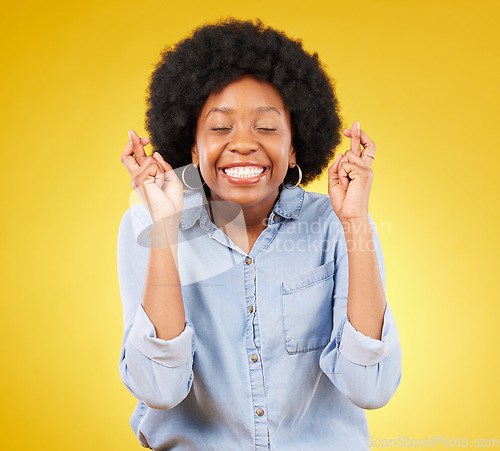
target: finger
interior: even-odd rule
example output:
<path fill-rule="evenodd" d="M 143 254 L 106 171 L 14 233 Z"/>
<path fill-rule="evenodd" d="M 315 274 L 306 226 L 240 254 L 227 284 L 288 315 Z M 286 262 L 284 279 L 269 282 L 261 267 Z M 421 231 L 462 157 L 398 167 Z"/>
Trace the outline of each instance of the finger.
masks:
<path fill-rule="evenodd" d="M 338 169 L 339 181 L 342 187 L 346 190 L 347 190 L 350 181 L 347 172 L 343 166 L 344 160 L 346 160 L 344 154 L 340 160 L 340 161 Z"/>
<path fill-rule="evenodd" d="M 344 154 L 340 153 L 335 157 L 333 165 L 331 167 L 333 171 L 338 171 L 338 168 L 341 160 Z"/>
<path fill-rule="evenodd" d="M 373 178 L 373 171 L 369 168 L 365 166 L 362 166 L 353 162 L 343 161 L 341 167 L 342 171 L 346 172 L 351 182 L 356 179 L 365 180 L 371 183 L 371 181 Z"/>
<path fill-rule="evenodd" d="M 128 132 L 133 149 L 133 153 L 136 159 L 138 164 L 141 165 L 147 156 L 145 152 L 141 138 L 132 130 L 129 130 Z"/>
<path fill-rule="evenodd" d="M 351 129 L 351 133 L 350 150 L 357 154 L 358 156 L 361 155 L 360 138 L 360 128 L 359 121 L 355 121 Z"/>
<path fill-rule="evenodd" d="M 340 183 L 338 172 L 339 165 L 342 158 L 342 154 L 340 152 L 336 157 L 333 163 L 330 167 L 328 171 L 328 178 L 329 184 L 328 182 L 329 189 L 331 189 L 337 185 L 339 185 L 341 189 L 343 187 Z"/>
<path fill-rule="evenodd" d="M 363 146 L 363 150 L 361 156 L 361 158 L 366 165 L 371 168 L 374 160 L 376 148 L 375 144 L 364 131 L 361 130 L 360 140 Z"/>
<path fill-rule="evenodd" d="M 136 159 L 133 154 L 134 151 L 133 146 L 131 141 L 129 141 L 120 157 L 120 160 L 127 170 L 130 176 L 134 176 L 140 167 Z"/>
<path fill-rule="evenodd" d="M 351 150 L 347 150 L 344 156 L 344 160 L 342 161 L 349 162 L 350 162 L 361 165 L 361 166 L 365 166 L 365 164 L 362 158 L 352 151 Z"/>
<path fill-rule="evenodd" d="M 344 157 L 339 173 L 342 177 L 347 176 L 345 177 L 348 181 L 348 183 L 355 179 L 359 171 L 359 166 L 354 163 L 350 162 L 348 162 Z"/>
<path fill-rule="evenodd" d="M 368 167 L 372 166 L 374 158 L 367 155 L 369 154 L 375 156 L 376 145 L 364 131 L 360 129 L 360 143 L 362 144 L 363 148 L 361 155 L 362 160 Z M 352 133 L 352 129 L 343 129 L 343 133 L 345 136 L 350 138 Z"/>
<path fill-rule="evenodd" d="M 375 144 L 363 130 L 360 130 L 360 142 L 365 148 L 368 147 L 375 147 Z M 345 136 L 351 138 L 352 130 L 353 129 L 344 129 L 343 132 Z"/>
<path fill-rule="evenodd" d="M 166 178 L 166 173 L 172 169 L 171 165 L 166 162 L 158 151 L 154 151 L 156 152 L 153 152 L 152 157 L 157 164 L 159 165 L 162 170 L 162 173 L 156 176 L 156 180 L 160 181 L 159 186 L 162 187 L 164 182 Z"/>
<path fill-rule="evenodd" d="M 158 151 L 154 151 L 152 156 L 160 165 L 165 172 L 166 172 L 172 169 L 171 165 L 166 162 Z"/>
<path fill-rule="evenodd" d="M 162 174 L 164 172 L 161 166 L 151 157 L 147 157 L 136 173 L 132 180 L 131 184 L 134 189 L 139 186 L 143 184 L 156 183 L 157 176 L 161 180 L 163 180 Z"/>
<path fill-rule="evenodd" d="M 153 154 L 153 158 L 160 164 L 164 172 L 158 177 L 162 177 L 162 182 L 166 182 L 161 188 L 165 190 L 170 183 L 174 184 L 178 186 L 178 188 L 182 189 L 183 185 L 179 178 L 175 172 L 170 164 L 165 161 L 159 152 L 155 151 Z"/>
<path fill-rule="evenodd" d="M 340 183 L 338 171 L 339 165 L 343 156 L 341 153 L 335 158 L 334 162 L 328 171 L 328 192 L 329 192 L 333 208 L 336 213 L 340 212 L 342 206 L 346 195 L 346 191 Z"/>

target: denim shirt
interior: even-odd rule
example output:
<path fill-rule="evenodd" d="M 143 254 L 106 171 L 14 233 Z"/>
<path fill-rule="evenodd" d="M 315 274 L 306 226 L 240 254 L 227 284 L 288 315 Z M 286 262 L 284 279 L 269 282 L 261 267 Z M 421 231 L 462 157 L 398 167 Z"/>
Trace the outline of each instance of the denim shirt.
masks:
<path fill-rule="evenodd" d="M 179 234 L 178 263 L 186 319 L 184 332 L 170 340 L 157 339 L 154 327 L 141 305 L 149 253 L 150 216 L 143 203 L 130 207 L 123 216 L 118 233 L 118 272 L 124 318 L 124 330 L 119 369 L 124 384 L 139 401 L 129 421 L 142 446 L 156 450 L 341 450 L 369 450 L 369 434 L 365 410 L 384 406 L 395 392 L 401 377 L 401 349 L 395 321 L 388 304 L 385 311 L 381 341 L 371 338 L 354 329 L 347 318 L 348 258 L 344 231 L 327 195 L 308 192 L 299 187 L 292 190 L 283 189 L 268 219 L 267 227 L 259 236 L 249 254 L 245 253 L 211 222 L 203 193 L 190 191 L 185 193 Z M 381 279 L 385 292 L 385 267 L 378 234 L 370 216 Z"/>

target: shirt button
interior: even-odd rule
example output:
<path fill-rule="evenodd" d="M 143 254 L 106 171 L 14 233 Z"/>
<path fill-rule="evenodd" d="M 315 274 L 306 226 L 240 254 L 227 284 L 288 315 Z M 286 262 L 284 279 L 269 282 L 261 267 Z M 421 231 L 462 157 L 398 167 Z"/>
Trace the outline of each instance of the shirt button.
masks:
<path fill-rule="evenodd" d="M 254 309 L 253 305 L 251 305 L 252 306 L 249 306 L 248 310 L 251 314 L 252 313 Z"/>
<path fill-rule="evenodd" d="M 259 416 L 262 416 L 264 413 L 263 409 L 260 409 L 260 408 L 256 410 L 256 414 Z"/>
<path fill-rule="evenodd" d="M 248 266 L 249 265 L 252 263 L 252 258 L 248 257 L 246 257 L 245 262 Z"/>
<path fill-rule="evenodd" d="M 254 363 L 258 361 L 258 356 L 254 354 L 254 355 L 251 356 L 252 363 L 253 361 Z"/>
<path fill-rule="evenodd" d="M 277 222 L 279 217 L 277 214 L 274 214 L 273 219 L 274 222 Z"/>

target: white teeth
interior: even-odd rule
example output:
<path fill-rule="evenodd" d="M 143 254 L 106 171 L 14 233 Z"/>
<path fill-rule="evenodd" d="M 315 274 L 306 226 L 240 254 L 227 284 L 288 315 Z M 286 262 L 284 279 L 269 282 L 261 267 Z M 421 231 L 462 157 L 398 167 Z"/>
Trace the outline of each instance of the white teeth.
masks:
<path fill-rule="evenodd" d="M 263 173 L 265 169 L 262 167 L 259 168 L 255 167 L 233 167 L 229 168 L 225 168 L 224 171 L 228 176 L 239 178 L 248 178 L 257 176 Z"/>

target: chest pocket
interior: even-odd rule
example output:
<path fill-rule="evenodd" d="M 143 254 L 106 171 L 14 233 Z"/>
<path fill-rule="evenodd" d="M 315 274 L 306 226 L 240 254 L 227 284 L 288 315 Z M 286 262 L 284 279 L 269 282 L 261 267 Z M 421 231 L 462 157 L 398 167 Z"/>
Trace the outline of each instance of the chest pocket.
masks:
<path fill-rule="evenodd" d="M 294 354 L 324 348 L 329 341 L 332 330 L 332 304 L 334 283 L 333 279 L 334 265 L 334 260 L 287 280 L 281 284 L 281 296 L 284 334 L 287 354 Z"/>

